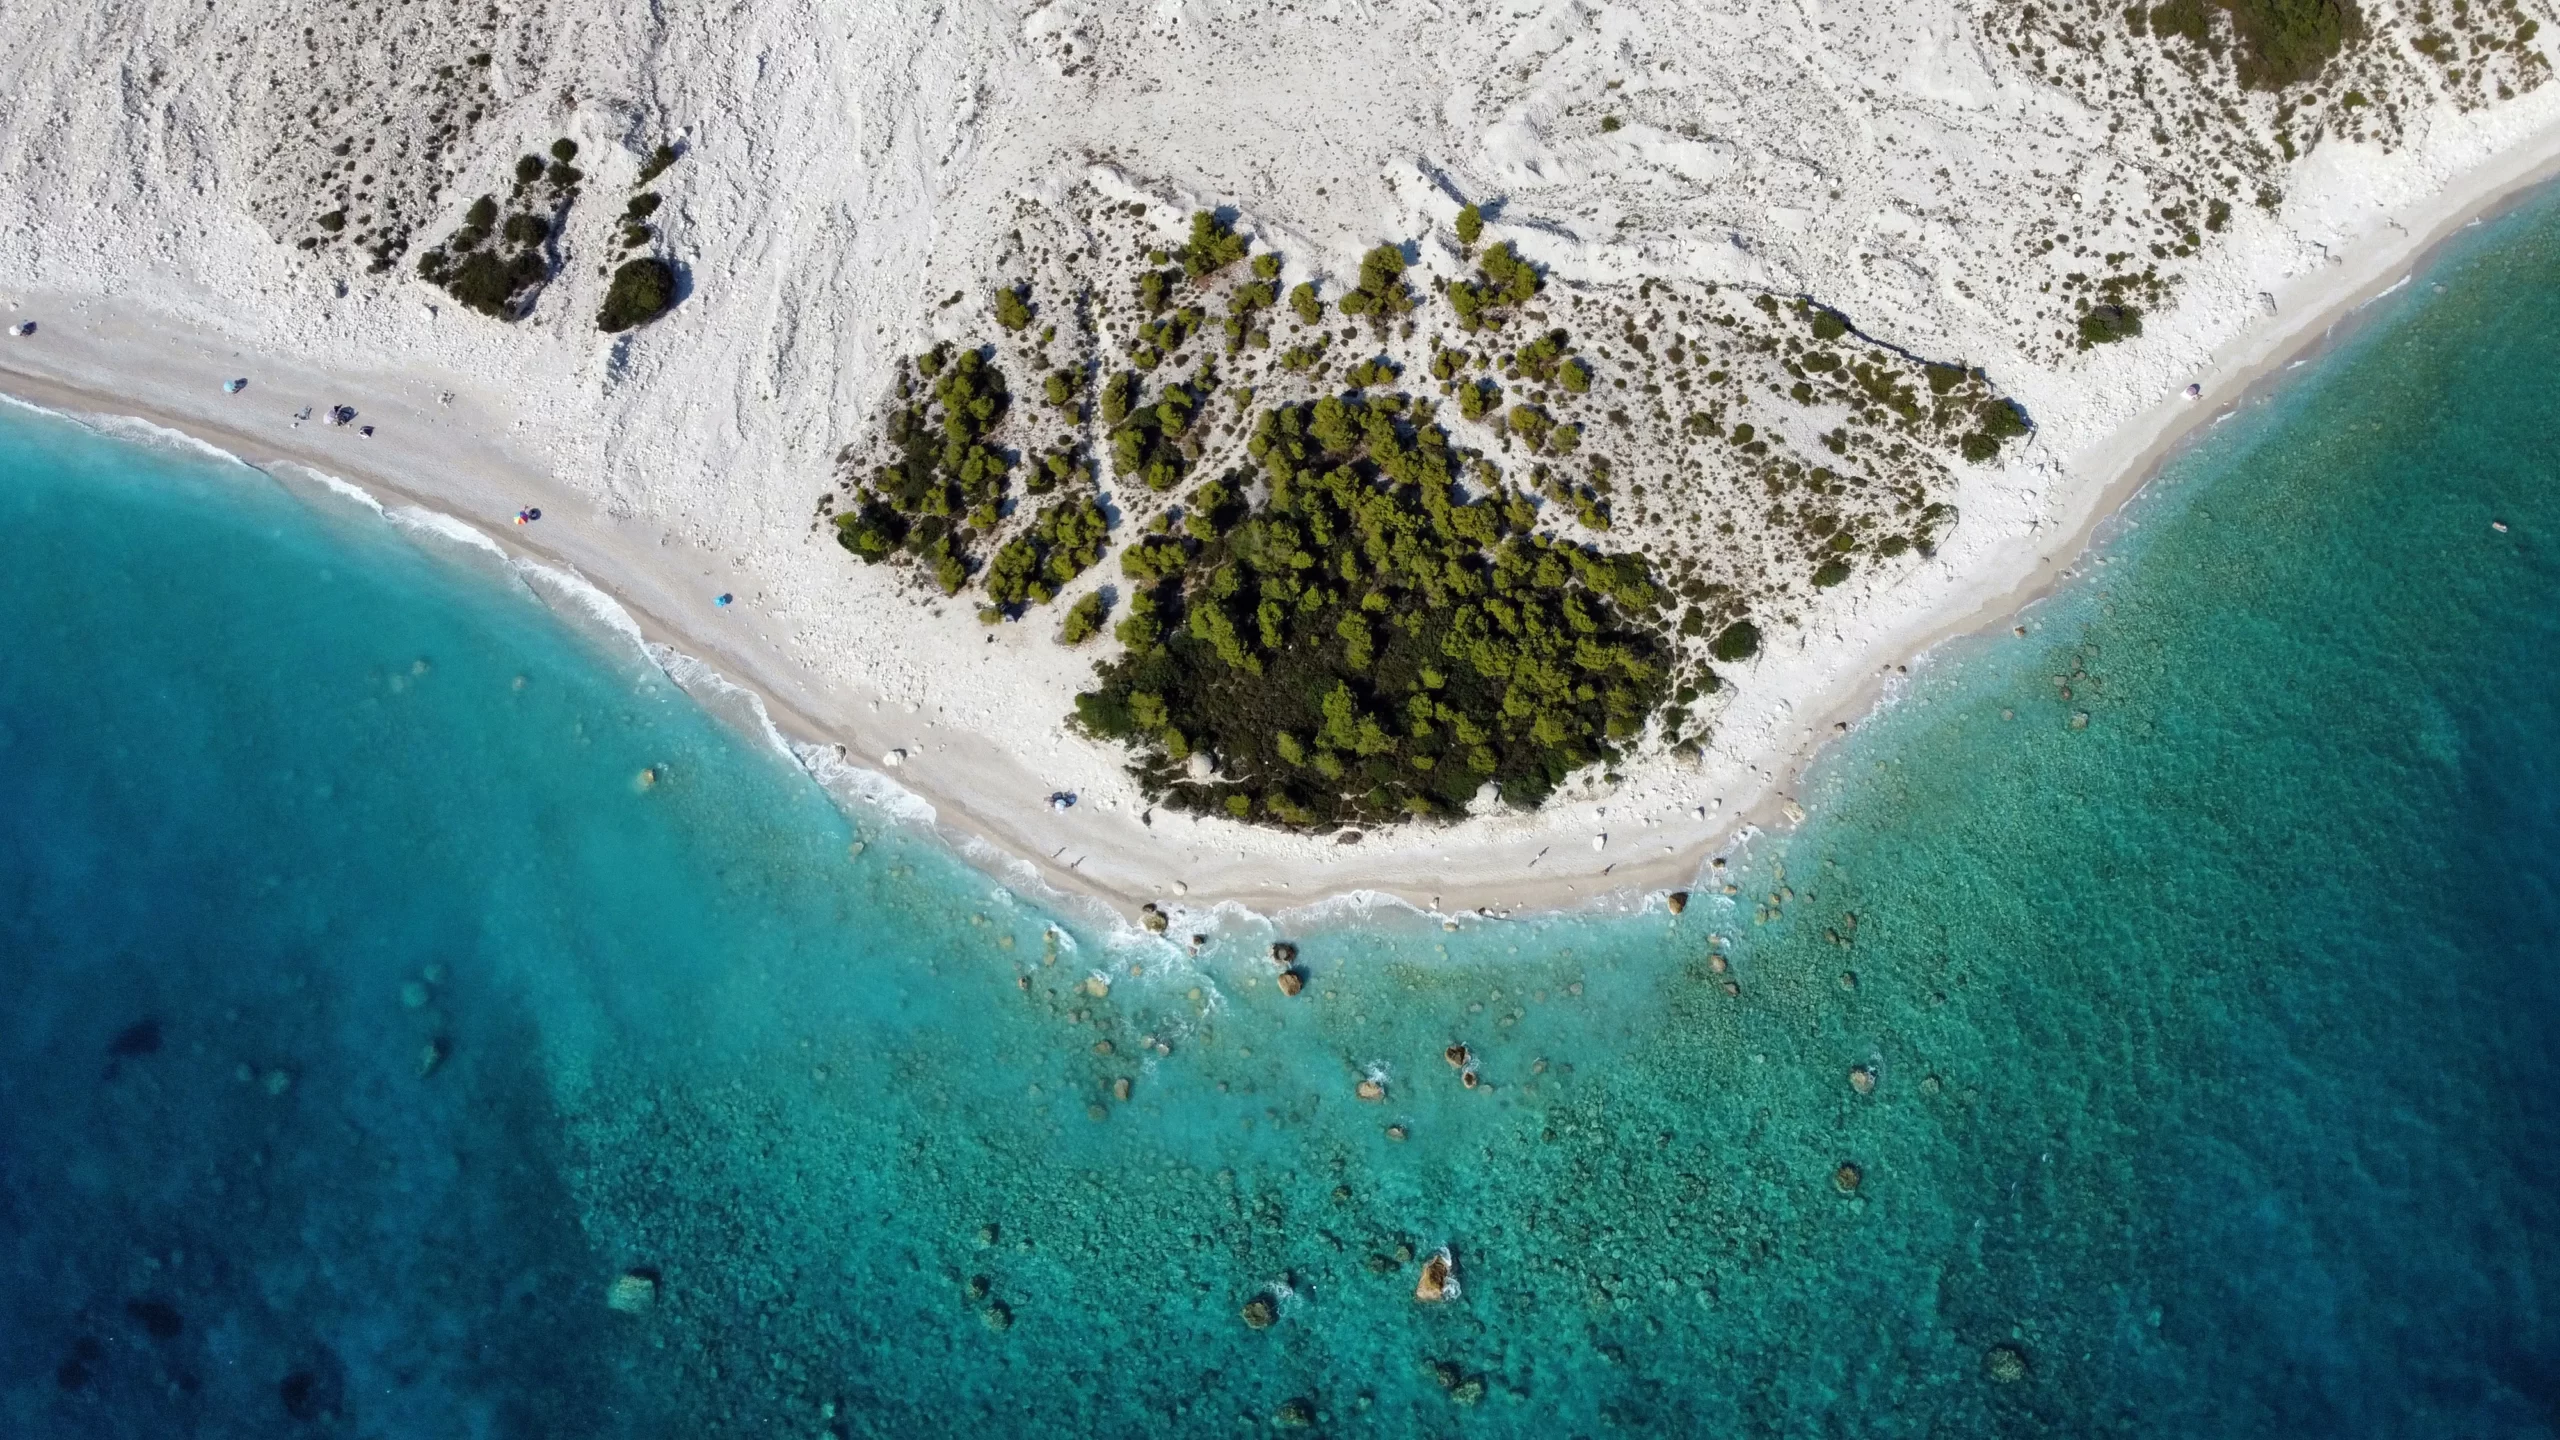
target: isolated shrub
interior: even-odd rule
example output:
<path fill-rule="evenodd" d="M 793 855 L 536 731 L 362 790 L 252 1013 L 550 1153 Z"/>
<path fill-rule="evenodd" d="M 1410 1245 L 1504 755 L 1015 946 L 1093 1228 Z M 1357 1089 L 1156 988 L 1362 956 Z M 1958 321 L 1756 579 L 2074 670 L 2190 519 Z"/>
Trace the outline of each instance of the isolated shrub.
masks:
<path fill-rule="evenodd" d="M 541 244 L 549 236 L 549 225 L 539 217 L 529 214 L 518 214 L 508 217 L 502 232 L 509 243 L 521 247 Z"/>
<path fill-rule="evenodd" d="M 555 160 L 563 164 L 573 161 L 579 152 L 579 146 L 572 140 L 564 137 L 556 140 L 550 148 L 550 152 Z"/>
<path fill-rule="evenodd" d="M 1455 232 L 1462 245 L 1472 247 L 1479 241 L 1483 230 L 1483 219 L 1479 207 L 1469 202 L 1459 210 L 1455 224 Z"/>
<path fill-rule="evenodd" d="M 643 221 L 656 212 L 661 204 L 661 197 L 653 191 L 633 195 L 626 206 L 626 217 L 633 222 Z"/>
<path fill-rule="evenodd" d="M 1736 663 L 1750 658 L 1758 654 L 1761 644 L 1761 634 L 1752 622 L 1745 620 L 1728 625 L 1710 643 L 1710 653 L 1717 660 L 1728 663 Z"/>
<path fill-rule="evenodd" d="M 1302 282 L 1289 292 L 1289 304 L 1302 324 L 1312 327 L 1321 322 L 1324 310 L 1323 303 L 1318 298 L 1314 282 Z"/>
<path fill-rule="evenodd" d="M 474 310 L 501 319 L 513 318 L 511 299 L 515 287 L 505 263 L 489 250 L 475 250 L 450 272 L 445 288 L 457 301 Z"/>
<path fill-rule="evenodd" d="M 1109 605 L 1103 592 L 1098 590 L 1082 596 L 1069 610 L 1063 622 L 1062 639 L 1068 645 L 1078 645 L 1100 632 L 1108 615 Z"/>
<path fill-rule="evenodd" d="M 539 156 L 529 154 L 520 157 L 515 166 L 514 173 L 515 179 L 519 185 L 529 185 L 540 179 L 544 172 L 545 164 Z"/>
<path fill-rule="evenodd" d="M 1851 572 L 1849 564 L 1845 560 L 1833 559 L 1825 562 L 1817 568 L 1812 577 L 1812 583 L 1819 588 L 1829 588 L 1844 582 Z"/>
<path fill-rule="evenodd" d="M 664 314 L 675 303 L 676 277 L 671 265 L 655 257 L 640 257 L 625 262 L 614 273 L 597 320 L 600 329 L 611 334 L 646 324 Z"/>
<path fill-rule="evenodd" d="M 1210 211 L 1199 211 L 1192 216 L 1189 237 L 1181 252 L 1183 270 L 1195 283 L 1204 281 L 1245 255 L 1249 244 Z"/>
<path fill-rule="evenodd" d="M 646 185 L 670 168 L 678 157 L 677 152 L 672 144 L 660 143 L 638 173 L 636 183 Z"/>
<path fill-rule="evenodd" d="M 2083 348 L 2115 342 L 2142 334 L 2141 313 L 2134 307 L 2117 303 L 2101 303 L 2091 307 L 2078 322 L 2078 330 Z"/>
<path fill-rule="evenodd" d="M 493 197 L 484 195 L 475 200 L 466 213 L 465 222 L 467 227 L 484 232 L 493 228 L 497 222 L 498 207 Z"/>
<path fill-rule="evenodd" d="M 1034 316 L 1022 289 L 1018 287 L 1004 287 L 995 292 L 994 317 L 999 326 L 1009 332 L 1017 333 L 1027 328 Z"/>

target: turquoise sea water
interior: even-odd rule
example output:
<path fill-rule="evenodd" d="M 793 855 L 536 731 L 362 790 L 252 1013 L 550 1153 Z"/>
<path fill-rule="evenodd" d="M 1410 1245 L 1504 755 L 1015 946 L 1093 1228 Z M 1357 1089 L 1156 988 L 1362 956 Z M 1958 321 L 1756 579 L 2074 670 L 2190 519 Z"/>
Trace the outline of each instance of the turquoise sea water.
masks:
<path fill-rule="evenodd" d="M 2181 459 L 2084 575 L 2009 633 L 1951 646 L 1817 775 L 1814 822 L 1746 850 L 1733 895 L 1685 914 L 1439 926 L 1394 914 L 1292 931 L 1313 979 L 1295 1000 L 1272 987 L 1268 928 L 1231 926 L 1195 957 L 1023 898 L 882 816 L 839 806 L 762 742 L 710 716 L 612 632 L 550 605 L 494 560 L 235 465 L 0 414 L 0 1158 L 0 1433 L 28 1436 L 964 1435 L 2560 1435 L 2560 955 L 2560 563 L 2560 212 L 2546 201 L 2477 232 L 2339 347 Z M 1420 1258 L 1446 1245 L 1464 1293 L 1416 1304 Z M 652 1281 L 637 1314 L 606 1303 L 626 1273 Z M 1485 1083 L 1467 1090 L 1441 1054 L 1468 1044 Z"/>

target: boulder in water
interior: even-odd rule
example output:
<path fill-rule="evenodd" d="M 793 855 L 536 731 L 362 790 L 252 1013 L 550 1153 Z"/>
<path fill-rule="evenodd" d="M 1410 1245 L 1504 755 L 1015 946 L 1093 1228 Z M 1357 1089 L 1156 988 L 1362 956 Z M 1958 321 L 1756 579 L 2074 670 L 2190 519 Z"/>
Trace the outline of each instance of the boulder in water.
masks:
<path fill-rule="evenodd" d="M 1277 978 L 1277 986 L 1284 996 L 1294 997 L 1301 993 L 1304 985 L 1304 976 L 1296 969 L 1288 969 L 1280 972 Z"/>
<path fill-rule="evenodd" d="M 1386 1096 L 1385 1086 L 1378 1080 L 1371 1078 L 1363 1078 L 1356 1086 L 1355 1093 L 1360 1100 L 1366 1102 L 1382 1102 Z"/>
<path fill-rule="evenodd" d="M 1666 904 L 1670 914 L 1677 916 L 1684 913 L 1689 897 L 1689 891 L 1681 890 L 1668 893 Z"/>
<path fill-rule="evenodd" d="M 606 1297 L 608 1308 L 625 1314 L 644 1314 L 653 1309 L 658 1300 L 659 1276 L 655 1269 L 635 1268 L 624 1272 L 609 1285 Z"/>
<path fill-rule="evenodd" d="M 1842 1194 L 1855 1194 L 1863 1184 L 1863 1171 L 1856 1163 L 1843 1161 L 1835 1170 L 1833 1180 L 1835 1186 Z"/>
<path fill-rule="evenodd" d="M 1442 1247 L 1424 1260 L 1422 1271 L 1414 1293 L 1417 1301 L 1424 1303 L 1440 1303 L 1457 1298 L 1462 1291 L 1455 1273 L 1453 1254 L 1447 1247 Z"/>
<path fill-rule="evenodd" d="M 1994 1383 L 2013 1384 L 2026 1380 L 2030 1369 L 2027 1355 L 2022 1347 L 2011 1343 L 2001 1343 L 1990 1347 L 1985 1354 L 1985 1373 Z"/>
<path fill-rule="evenodd" d="M 1256 1295 L 1245 1302 L 1240 1311 L 1241 1318 L 1250 1329 L 1259 1330 L 1269 1328 L 1277 1319 L 1276 1307 L 1268 1296 Z"/>
<path fill-rule="evenodd" d="M 1875 1074 L 1870 1068 L 1863 1065 L 1851 1066 L 1848 1075 L 1849 1082 L 1854 1091 L 1862 1095 L 1870 1094 L 1874 1090 L 1876 1082 Z"/>

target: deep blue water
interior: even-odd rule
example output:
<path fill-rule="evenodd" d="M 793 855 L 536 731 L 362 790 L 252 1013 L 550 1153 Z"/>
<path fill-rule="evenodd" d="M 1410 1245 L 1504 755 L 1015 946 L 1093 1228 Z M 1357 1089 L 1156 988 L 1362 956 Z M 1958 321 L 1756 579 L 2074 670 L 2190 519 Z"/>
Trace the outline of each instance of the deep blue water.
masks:
<path fill-rule="evenodd" d="M 1200 957 L 1043 909 L 881 815 L 839 805 L 758 739 L 709 715 L 630 646 L 493 559 L 238 465 L 0 413 L 0 1208 L 0 1433 L 15 1436 L 1232 1434 L 2494 1436 L 2560 1435 L 2560 1060 L 2560 772 L 2560 211 L 2546 200 L 2477 232 L 2324 357 L 2176 462 L 2082 576 L 2025 620 L 1916 666 L 1909 696 L 1825 761 L 1809 826 L 1759 843 L 1685 914 L 1439 926 L 1393 915 L 1294 933 L 1315 978 L 1294 1001 L 1269 985 L 1268 928 L 1230 925 Z M 1420 1257 L 1449 1245 L 1465 1292 L 1444 1306 L 1413 1301 Z M 1487 1083 L 1468 1091 L 1439 1055 L 1468 1043 Z"/>

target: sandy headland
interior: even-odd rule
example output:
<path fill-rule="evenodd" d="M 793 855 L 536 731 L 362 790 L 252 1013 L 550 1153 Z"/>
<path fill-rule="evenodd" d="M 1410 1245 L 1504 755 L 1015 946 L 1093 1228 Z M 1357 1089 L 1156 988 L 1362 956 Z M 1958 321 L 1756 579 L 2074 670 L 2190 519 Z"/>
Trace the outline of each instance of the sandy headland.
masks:
<path fill-rule="evenodd" d="M 1432 101 L 1382 118 L 1380 99 L 1302 118 L 1204 56 L 1205 19 L 1105 35 L 1111 19 L 1051 8 L 927 43 L 913 27 L 813 45 L 776 83 L 735 72 L 736 38 L 679 26 L 640 49 L 581 32 L 650 103 L 598 105 L 522 80 L 488 123 L 580 136 L 599 184 L 626 184 L 649 136 L 688 136 L 666 235 L 691 251 L 689 294 L 667 319 L 631 336 L 598 335 L 590 318 L 601 279 L 573 262 L 514 326 L 467 313 L 406 271 L 303 258 L 250 203 L 241 116 L 200 79 L 148 123 L 82 102 L 49 127 L 25 118 L 95 65 L 68 54 L 21 55 L 20 118 L 0 123 L 0 170 L 19 197 L 0 216 L 0 322 L 38 327 L 0 344 L 0 391 L 73 415 L 129 416 L 188 434 L 257 466 L 300 465 L 471 528 L 511 554 L 582 577 L 625 609 L 648 639 L 751 691 L 821 780 L 920 800 L 944 835 L 997 873 L 1113 905 L 1285 912 L 1364 893 L 1443 913 L 1628 905 L 1714 882 L 1705 867 L 1750 827 L 1792 824 L 1800 773 L 1942 639 L 2005 623 L 2071 569 L 2092 535 L 2174 448 L 2416 266 L 2443 236 L 2560 169 L 2560 95 L 2546 85 L 2486 106 L 2439 97 L 2383 140 L 2332 135 L 2285 163 L 2276 204 L 2237 206 L 2146 311 L 2142 335 L 2089 350 L 2059 339 L 2015 247 L 2078 197 L 2146 194 L 2141 162 L 2079 98 L 1967 39 L 1956 11 L 1880 10 L 1835 52 L 1786 61 L 1834 81 L 1885 54 L 1904 55 L 1823 178 L 1775 165 L 1779 121 L 1702 99 L 1635 14 L 1522 22 L 1398 73 Z M 1064 723 L 1094 657 L 1053 643 L 1054 619 L 984 627 L 967 604 L 924 605 L 850 558 L 809 516 L 836 452 L 874 422 L 896 357 L 968 332 L 985 277 L 970 270 L 1008 203 L 1092 173 L 1097 148 L 1171 209 L 1233 200 L 1299 273 L 1338 274 L 1368 245 L 1429 232 L 1462 194 L 1505 198 L 1506 233 L 1562 287 L 1608 294 L 1656 277 L 1816 298 L 1881 342 L 1977 365 L 2036 420 L 2024 446 L 1954 475 L 1958 523 L 1925 562 L 1865 573 L 1765 621 L 1762 653 L 1735 667 L 1701 754 L 1644 753 L 1563 789 L 1537 811 L 1316 836 L 1153 806 L 1111 748 Z M 1758 21 L 1719 29 L 1706 47 L 1729 91 L 1778 44 Z M 1224 86 L 1250 101 L 1223 134 L 1174 123 Z M 1318 76 L 1341 43 L 1303 21 L 1285 39 Z M 1944 189 L 1949 157 L 1975 181 L 1962 216 L 1913 197 Z M 1976 170 L 2049 180 L 1983 197 Z M 1518 79 L 1466 78 L 1466 64 L 1499 54 Z M 1769 102 L 1809 114 L 1839 101 L 1795 95 Z M 877 74 L 884 44 L 909 72 Z"/>

